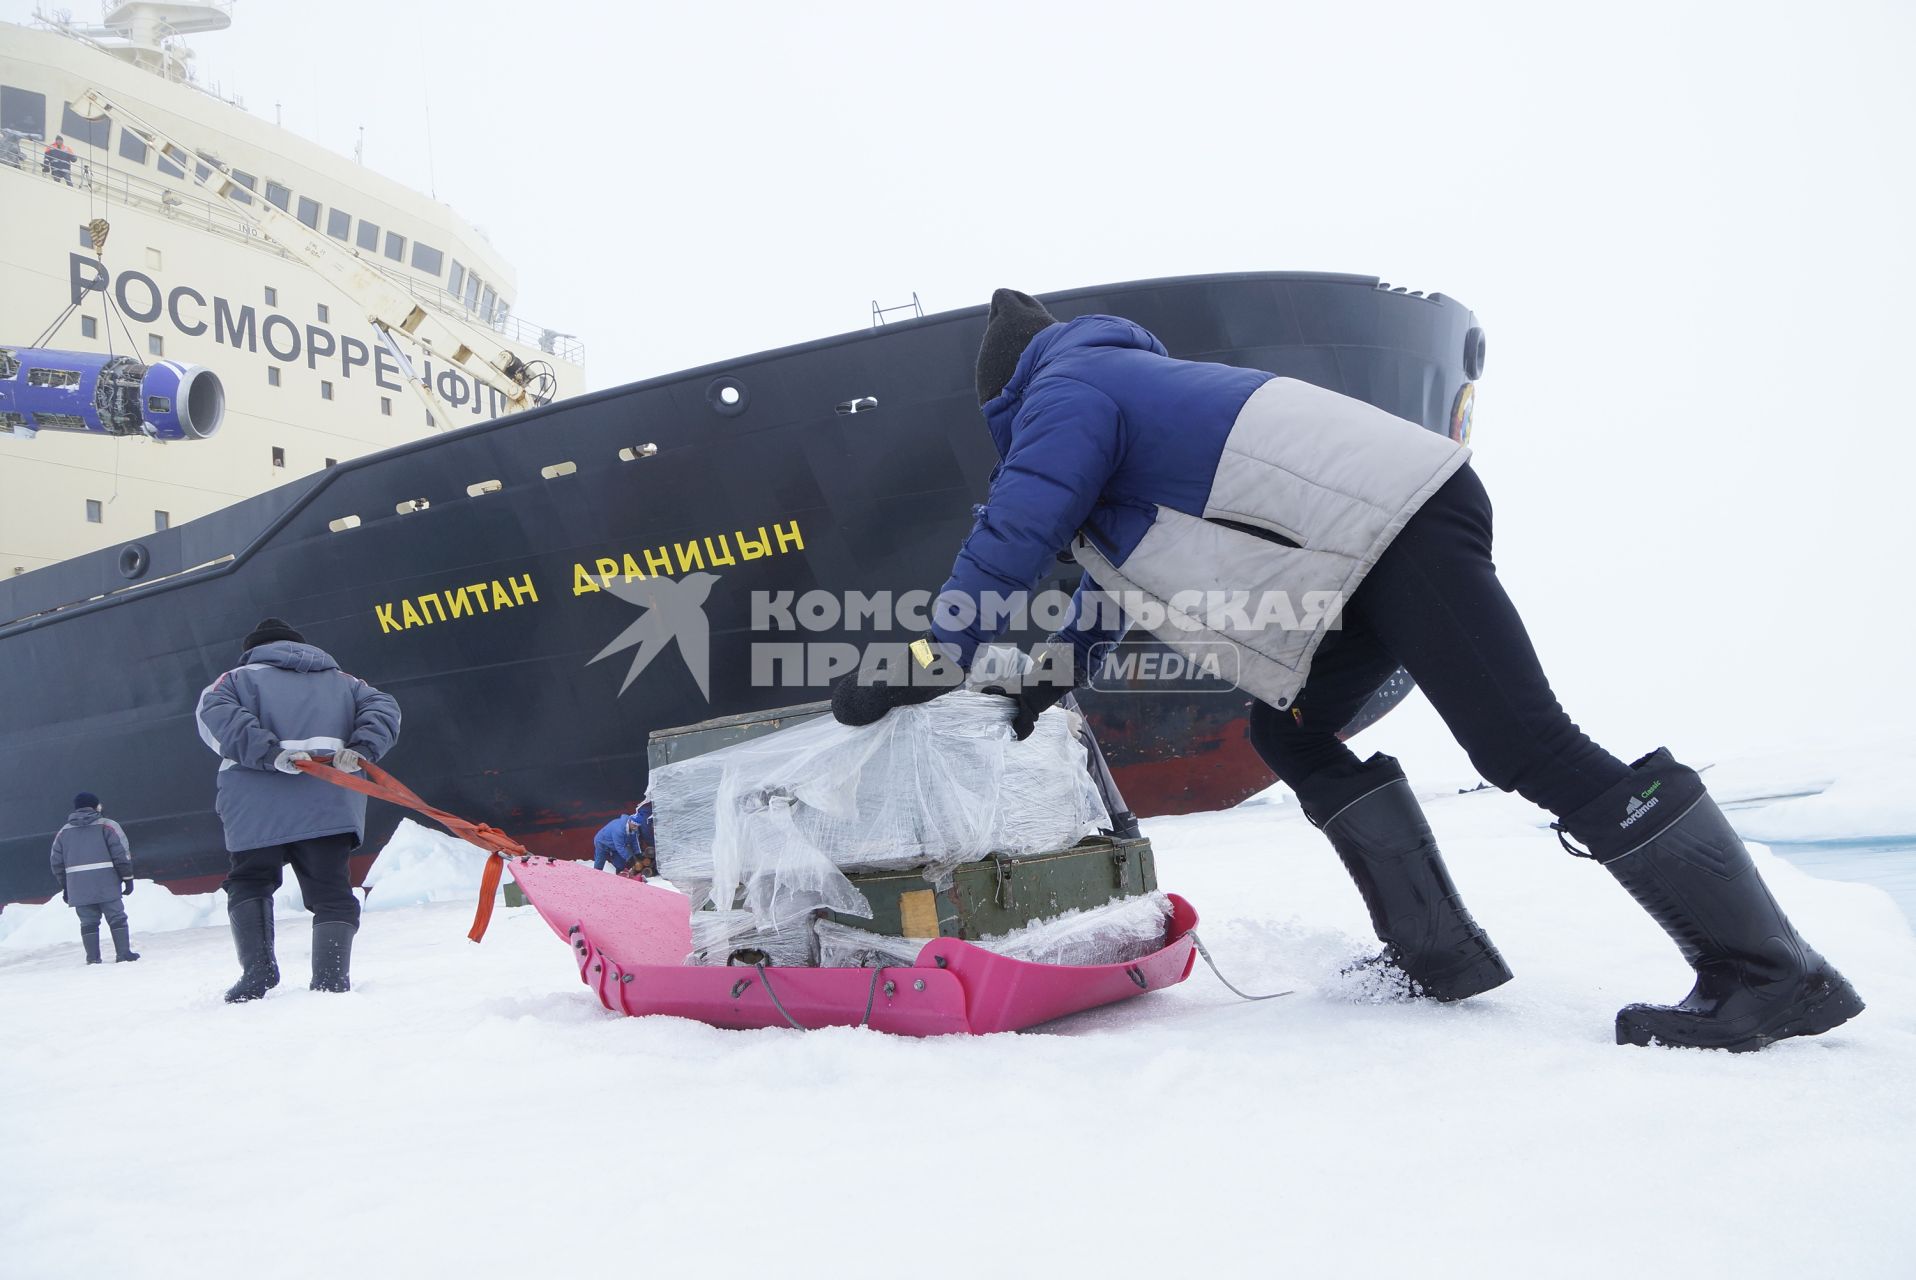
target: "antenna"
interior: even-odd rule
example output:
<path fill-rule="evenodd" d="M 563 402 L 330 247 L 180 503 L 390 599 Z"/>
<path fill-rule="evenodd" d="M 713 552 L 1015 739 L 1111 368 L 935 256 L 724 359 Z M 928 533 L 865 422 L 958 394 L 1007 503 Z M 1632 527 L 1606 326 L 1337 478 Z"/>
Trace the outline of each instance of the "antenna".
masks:
<path fill-rule="evenodd" d="M 426 137 L 428 146 L 429 194 L 436 201 L 436 178 L 434 166 L 433 148 L 430 115 L 430 96 L 428 91 L 424 96 L 424 117 Z"/>

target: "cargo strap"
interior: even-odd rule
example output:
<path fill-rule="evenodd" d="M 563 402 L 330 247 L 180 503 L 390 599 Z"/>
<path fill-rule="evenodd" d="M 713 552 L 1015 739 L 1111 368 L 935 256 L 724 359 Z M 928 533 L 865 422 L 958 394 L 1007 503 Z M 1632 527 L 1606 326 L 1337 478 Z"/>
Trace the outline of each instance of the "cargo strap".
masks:
<path fill-rule="evenodd" d="M 488 852 L 475 917 L 468 935 L 473 942 L 481 941 L 487 929 L 507 857 L 525 856 L 528 850 L 504 833 L 484 823 L 473 823 L 429 805 L 405 785 L 371 761 L 361 761 L 362 774 L 346 773 L 334 767 L 329 760 L 314 759 L 295 763 L 301 771 L 347 789 L 406 808 L 436 822 L 456 836 Z"/>
<path fill-rule="evenodd" d="M 1246 993 L 1232 983 L 1222 974 L 1208 950 L 1194 929 L 1189 935 L 1192 939 L 1197 951 L 1220 982 L 1242 999 L 1249 1001 L 1261 1001 L 1287 996 L 1295 992 L 1289 990 L 1260 995 Z"/>

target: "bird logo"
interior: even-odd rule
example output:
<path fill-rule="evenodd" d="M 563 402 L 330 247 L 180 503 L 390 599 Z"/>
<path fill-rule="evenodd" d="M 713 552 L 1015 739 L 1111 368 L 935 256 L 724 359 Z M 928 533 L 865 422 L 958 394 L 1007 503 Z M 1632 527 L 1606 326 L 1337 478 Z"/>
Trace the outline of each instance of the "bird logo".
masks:
<path fill-rule="evenodd" d="M 719 575 L 699 571 L 677 580 L 661 577 L 606 582 L 605 589 L 644 612 L 588 662 L 588 666 L 622 650 L 637 646 L 619 691 L 621 696 L 660 653 L 676 640 L 681 657 L 703 696 L 709 703 L 710 625 L 703 608 Z"/>

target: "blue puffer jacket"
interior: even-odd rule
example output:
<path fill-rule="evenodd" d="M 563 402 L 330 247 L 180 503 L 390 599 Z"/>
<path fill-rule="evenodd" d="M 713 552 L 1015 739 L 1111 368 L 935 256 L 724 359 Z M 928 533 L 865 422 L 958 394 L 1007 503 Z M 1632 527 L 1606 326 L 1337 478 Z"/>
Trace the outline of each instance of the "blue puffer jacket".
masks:
<path fill-rule="evenodd" d="M 306 750 L 322 756 L 348 746 L 374 762 L 389 752 L 398 739 L 401 716 L 395 699 L 340 669 L 330 655 L 312 645 L 276 640 L 244 652 L 241 666 L 223 674 L 201 694 L 196 715 L 202 740 L 221 757 L 216 804 L 229 850 L 235 852 L 344 833 L 363 839 L 366 798 L 324 780 L 276 770 L 274 762 L 283 749 Z"/>
<path fill-rule="evenodd" d="M 982 408 L 1002 462 L 994 474 L 990 493 L 942 591 L 976 602 L 985 592 L 1006 595 L 1029 590 L 1082 528 L 1112 560 L 1121 563 L 1153 524 L 1158 503 L 1201 517 L 1227 439 L 1245 402 L 1272 374 L 1223 364 L 1172 360 L 1156 337 L 1128 319 L 1092 314 L 1045 329 L 1030 342 L 1005 390 Z M 995 638 L 999 629 L 974 623 L 959 629 L 932 627 L 932 634 L 968 665 L 977 646 Z M 1074 624 L 1063 633 L 1079 648 L 1080 671 L 1086 647 L 1120 634 Z M 1097 589 L 1088 577 L 1077 594 Z"/>
<path fill-rule="evenodd" d="M 1002 460 L 933 615 L 932 635 L 963 662 L 1004 628 L 979 601 L 1028 591 L 1068 545 L 1084 570 L 1074 621 L 1061 630 L 1076 650 L 1081 679 L 1091 646 L 1121 636 L 1125 619 L 1096 617 L 1083 606 L 1100 585 L 1151 616 L 1156 638 L 1195 657 L 1222 643 L 1236 648 L 1238 685 L 1276 708 L 1287 706 L 1303 684 L 1315 651 L 1366 574 L 1415 512 L 1468 458 L 1464 447 L 1362 401 L 1261 370 L 1171 359 L 1153 336 L 1127 320 L 1096 314 L 1049 326 L 1030 342 L 1004 391 L 983 409 Z"/>

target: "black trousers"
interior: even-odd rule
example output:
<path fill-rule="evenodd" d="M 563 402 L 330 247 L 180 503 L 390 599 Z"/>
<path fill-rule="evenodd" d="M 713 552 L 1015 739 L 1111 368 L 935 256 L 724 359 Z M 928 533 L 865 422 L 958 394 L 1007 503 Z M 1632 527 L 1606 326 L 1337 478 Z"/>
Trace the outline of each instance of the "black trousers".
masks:
<path fill-rule="evenodd" d="M 283 868 L 290 863 L 300 886 L 305 905 L 317 922 L 345 922 L 357 925 L 361 906 L 349 883 L 348 857 L 357 843 L 351 832 L 322 837 L 231 853 L 231 869 L 223 884 L 231 904 L 256 898 L 271 897 L 282 884 Z"/>
<path fill-rule="evenodd" d="M 1328 633 L 1314 657 L 1307 683 L 1288 712 L 1254 702 L 1250 730 L 1252 743 L 1276 775 L 1301 796 L 1342 783 L 1358 766 L 1357 756 L 1335 736 L 1400 665 L 1415 679 L 1484 779 L 1503 790 L 1513 790 L 1560 817 L 1580 808 L 1629 774 L 1626 765 L 1589 739 L 1559 706 L 1516 609 L 1499 584 L 1491 554 L 1492 510 L 1484 485 L 1467 463 L 1412 517 L 1345 605 L 1342 629 Z"/>

